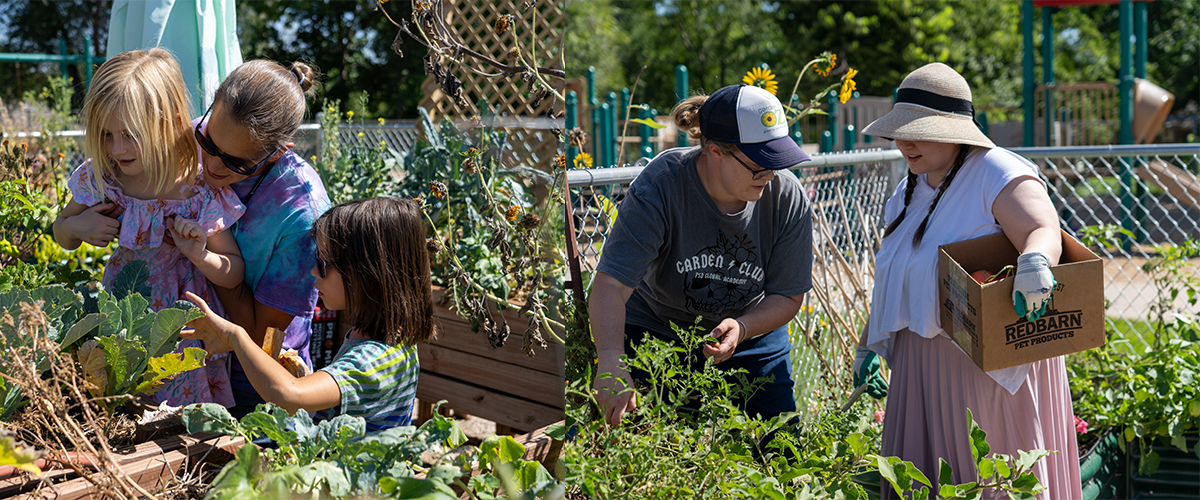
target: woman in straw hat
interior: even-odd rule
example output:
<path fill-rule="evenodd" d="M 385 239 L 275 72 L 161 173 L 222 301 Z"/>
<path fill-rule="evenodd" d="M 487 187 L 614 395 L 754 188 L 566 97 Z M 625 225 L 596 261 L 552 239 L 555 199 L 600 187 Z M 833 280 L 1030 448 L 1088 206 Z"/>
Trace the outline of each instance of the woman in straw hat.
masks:
<path fill-rule="evenodd" d="M 648 373 L 627 371 L 620 355 L 634 356 L 632 346 L 649 336 L 671 342 L 680 342 L 669 324 L 688 326 L 700 315 L 702 328 L 720 342 L 715 346 L 704 345 L 701 355 L 714 359 L 720 369 L 746 368 L 751 378 L 772 378 L 742 405 L 748 414 L 767 418 L 795 410 L 786 324 L 798 312 L 804 293 L 811 288 L 811 211 L 798 179 L 786 169 L 810 159 L 789 136 L 782 106 L 775 96 L 760 88 L 743 84 L 721 88 L 710 96 L 693 96 L 679 103 L 671 113 L 675 123 L 701 145 L 664 151 L 648 164 L 628 190 L 598 266 L 589 302 L 589 312 L 598 355 L 598 372 L 594 387 L 606 420 L 614 426 L 637 405 L 630 378 L 647 379 Z"/>
<path fill-rule="evenodd" d="M 889 222 L 877 258 L 871 315 L 854 363 L 855 385 L 866 383 L 877 395 L 881 386 L 877 354 L 887 359 L 892 369 L 881 452 L 911 461 L 930 477 L 936 476 L 941 458 L 952 467 L 955 483 L 975 481 L 975 465 L 969 448 L 967 408 L 988 436 L 993 452 L 1016 455 L 1019 450 L 1044 449 L 1058 452 L 1039 462 L 1033 472 L 1046 488 L 1041 498 L 1064 499 L 1082 497 L 1071 398 L 1062 356 L 1006 369 L 983 373 L 941 330 L 936 285 L 937 246 L 1003 231 L 1020 253 L 1013 293 L 1016 314 L 1031 320 L 1043 315 L 1055 282 L 1049 267 L 1057 263 L 1062 249 L 1058 218 L 1034 163 L 993 144 L 975 124 L 971 90 L 964 78 L 945 64 L 933 63 L 913 71 L 902 81 L 893 110 L 864 129 L 864 133 L 894 140 L 910 168 L 906 179 L 900 182 L 885 206 L 885 220 Z"/>

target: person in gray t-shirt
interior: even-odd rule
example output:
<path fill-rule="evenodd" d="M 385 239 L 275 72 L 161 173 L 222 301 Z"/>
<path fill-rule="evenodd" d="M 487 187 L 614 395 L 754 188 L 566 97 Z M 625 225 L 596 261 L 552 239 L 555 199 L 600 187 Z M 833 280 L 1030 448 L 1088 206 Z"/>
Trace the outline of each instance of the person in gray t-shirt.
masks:
<path fill-rule="evenodd" d="M 651 161 L 630 187 L 603 250 L 589 301 L 589 315 L 598 353 L 598 374 L 613 373 L 615 377 L 597 377 L 593 386 L 609 424 L 620 424 L 622 414 L 636 407 L 634 391 L 622 391 L 633 383 L 620 358 L 647 334 L 661 339 L 678 341 L 669 325 L 690 326 L 699 315 L 700 325 L 719 341 L 716 346 L 705 345 L 702 351 L 723 369 L 746 368 L 751 376 L 774 379 L 742 404 L 748 414 L 766 418 L 795 410 L 786 324 L 798 312 L 805 292 L 811 288 L 811 209 L 798 180 L 787 168 L 810 159 L 788 135 L 786 119 L 778 99 L 761 88 L 742 84 L 722 88 L 710 96 L 695 96 L 682 101 L 671 113 L 681 131 L 687 131 L 701 146 L 666 150 Z"/>

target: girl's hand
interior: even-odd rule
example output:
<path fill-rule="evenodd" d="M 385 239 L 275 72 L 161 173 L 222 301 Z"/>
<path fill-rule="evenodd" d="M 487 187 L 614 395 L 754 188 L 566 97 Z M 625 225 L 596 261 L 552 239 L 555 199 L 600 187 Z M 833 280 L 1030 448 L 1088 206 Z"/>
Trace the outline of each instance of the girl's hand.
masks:
<path fill-rule="evenodd" d="M 241 327 L 232 323 L 213 312 L 206 302 L 201 298 L 190 292 L 185 292 L 185 297 L 203 311 L 205 316 L 188 323 L 191 330 L 186 329 L 180 333 L 181 337 L 187 339 L 197 339 L 205 342 L 205 349 L 210 355 L 232 351 L 236 336 L 246 333 Z"/>
<path fill-rule="evenodd" d="M 107 201 L 90 207 L 79 214 L 68 219 L 70 234 L 77 239 L 97 247 L 104 247 L 111 243 L 120 233 L 120 223 L 116 218 L 122 210 L 114 203 Z"/>
<path fill-rule="evenodd" d="M 174 217 L 174 224 L 168 227 L 175 246 L 183 255 L 194 262 L 203 259 L 207 244 L 207 233 L 196 221 L 181 217 Z"/>

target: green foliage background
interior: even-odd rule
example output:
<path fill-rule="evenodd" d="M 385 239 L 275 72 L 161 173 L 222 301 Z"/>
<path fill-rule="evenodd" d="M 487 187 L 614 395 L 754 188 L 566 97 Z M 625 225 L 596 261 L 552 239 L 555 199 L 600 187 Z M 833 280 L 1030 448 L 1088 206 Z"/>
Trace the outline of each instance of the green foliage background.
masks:
<path fill-rule="evenodd" d="M 821 51 L 832 50 L 840 60 L 861 71 L 856 81 L 861 95 L 888 96 L 909 71 L 929 62 L 945 62 L 961 72 L 975 90 L 976 108 L 989 109 L 992 120 L 1002 120 L 1022 104 L 1022 43 L 1019 1 L 935 0 L 854 1 L 850 0 L 657 0 L 574 0 L 570 7 L 572 28 L 567 43 L 569 77 L 583 76 L 590 65 L 596 67 L 600 95 L 632 85 L 641 67 L 645 65 L 634 101 L 649 103 L 664 115 L 674 103 L 674 68 L 679 64 L 688 65 L 691 91 L 708 91 L 737 82 L 751 66 L 765 61 L 778 76 L 781 94 L 790 90 L 803 64 Z M 1200 53 L 1200 23 L 1194 22 L 1200 10 L 1200 0 L 1162 0 L 1146 3 L 1149 26 L 1147 78 L 1177 95 L 1176 111 L 1200 103 Z M 1118 8 L 1114 4 L 1056 9 L 1052 15 L 1056 29 L 1054 69 L 1057 82 L 1116 81 L 1119 69 Z M 1035 10 L 1035 77 L 1041 80 L 1041 8 Z M 828 82 L 823 79 L 805 78 L 798 92 L 801 96 L 812 95 Z"/>

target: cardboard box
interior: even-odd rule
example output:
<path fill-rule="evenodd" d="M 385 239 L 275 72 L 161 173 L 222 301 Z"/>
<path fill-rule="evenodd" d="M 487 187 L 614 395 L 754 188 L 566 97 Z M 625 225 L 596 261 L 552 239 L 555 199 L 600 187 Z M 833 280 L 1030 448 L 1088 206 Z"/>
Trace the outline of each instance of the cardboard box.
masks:
<path fill-rule="evenodd" d="M 1045 314 L 1033 323 L 1017 316 L 1012 303 L 1013 276 L 981 286 L 969 274 L 982 269 L 994 274 L 1009 264 L 1015 266 L 1019 254 L 1005 235 L 1000 233 L 940 246 L 938 267 L 941 326 L 984 372 L 994 370 L 1102 346 L 1105 341 L 1103 278 L 1103 263 L 1096 255 L 1064 231 L 1060 264 L 1051 268 L 1057 283 Z"/>

